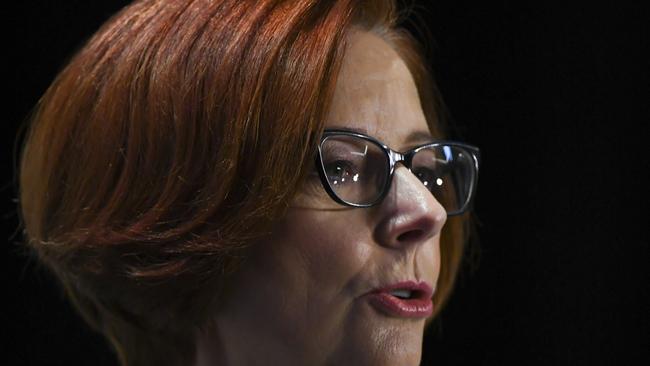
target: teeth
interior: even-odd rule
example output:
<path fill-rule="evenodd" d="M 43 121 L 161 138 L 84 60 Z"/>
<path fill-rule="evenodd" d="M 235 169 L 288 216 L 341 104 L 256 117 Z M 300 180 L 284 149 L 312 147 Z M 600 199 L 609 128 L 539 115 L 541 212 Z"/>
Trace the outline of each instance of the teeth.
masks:
<path fill-rule="evenodd" d="M 391 294 L 392 295 L 399 298 L 407 299 L 411 297 L 411 291 L 409 290 L 394 290 L 390 292 Z"/>

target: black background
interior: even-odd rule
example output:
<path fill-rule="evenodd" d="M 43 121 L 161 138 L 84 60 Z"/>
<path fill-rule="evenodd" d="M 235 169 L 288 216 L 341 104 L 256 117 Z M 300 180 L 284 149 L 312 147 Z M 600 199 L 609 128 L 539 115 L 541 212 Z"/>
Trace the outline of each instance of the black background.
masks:
<path fill-rule="evenodd" d="M 649 286 L 648 184 L 649 108 L 648 11 L 638 8 L 581 2 L 589 7 L 516 2 L 416 1 L 418 16 L 434 37 L 429 49 L 435 74 L 456 126 L 456 136 L 481 147 L 483 160 L 476 209 L 480 222 L 480 260 L 477 267 L 465 266 L 454 295 L 439 322 L 425 338 L 423 365 L 615 365 L 645 365 L 650 361 Z M 5 20 L 8 49 L 5 82 L 4 131 L 2 135 L 1 228 L 6 242 L 8 286 L 3 316 L 2 364 L 66 365 L 71 364 L 116 365 L 117 361 L 102 338 L 86 329 L 49 276 L 23 254 L 14 234 L 17 224 L 12 166 L 15 131 L 65 62 L 99 26 L 127 1 L 26 1 Z"/>

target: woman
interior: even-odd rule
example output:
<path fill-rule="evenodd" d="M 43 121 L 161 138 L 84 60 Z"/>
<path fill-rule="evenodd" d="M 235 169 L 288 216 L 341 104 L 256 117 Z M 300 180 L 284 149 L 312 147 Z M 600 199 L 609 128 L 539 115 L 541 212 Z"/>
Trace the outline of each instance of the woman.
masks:
<path fill-rule="evenodd" d="M 63 283 L 67 294 L 89 324 L 111 341 L 123 365 L 237 365 L 260 364 L 314 365 L 323 364 L 414 365 L 420 362 L 424 325 L 438 312 L 451 290 L 465 239 L 465 226 L 478 171 L 477 149 L 467 145 L 440 141 L 443 135 L 436 95 L 411 37 L 396 28 L 395 5 L 390 1 L 144 1 L 136 1 L 107 22 L 62 71 L 38 105 L 21 155 L 20 201 L 27 242 Z"/>

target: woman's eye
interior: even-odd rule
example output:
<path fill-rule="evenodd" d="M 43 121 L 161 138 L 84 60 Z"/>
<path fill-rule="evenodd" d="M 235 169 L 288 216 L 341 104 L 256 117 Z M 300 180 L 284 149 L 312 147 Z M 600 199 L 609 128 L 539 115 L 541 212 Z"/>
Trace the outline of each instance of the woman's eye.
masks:
<path fill-rule="evenodd" d="M 435 188 L 441 184 L 441 178 L 432 169 L 424 168 L 420 168 L 416 170 L 415 169 L 414 173 L 419 180 L 430 190 Z"/>
<path fill-rule="evenodd" d="M 356 181 L 358 174 L 356 174 L 355 169 L 352 163 L 348 161 L 340 160 L 325 164 L 325 170 L 329 181 L 334 185 L 340 185 Z"/>

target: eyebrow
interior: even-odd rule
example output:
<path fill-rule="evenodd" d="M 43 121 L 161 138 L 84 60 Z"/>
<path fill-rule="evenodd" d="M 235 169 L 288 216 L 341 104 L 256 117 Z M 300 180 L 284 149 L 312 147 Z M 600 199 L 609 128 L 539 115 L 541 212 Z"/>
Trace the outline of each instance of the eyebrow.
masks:
<path fill-rule="evenodd" d="M 426 130 L 417 130 L 412 132 L 406 137 L 405 144 L 416 144 L 430 142 L 434 140 L 434 139 L 430 132 Z M 365 135 L 369 135 L 367 130 L 364 128 L 360 128 L 341 126 L 333 126 L 327 129 L 333 129 L 346 131 L 364 134 Z"/>
<path fill-rule="evenodd" d="M 434 140 L 434 139 L 430 132 L 429 131 L 421 130 L 417 130 L 419 131 L 414 131 L 409 134 L 406 139 L 407 144 L 408 143 L 421 143 L 430 142 Z"/>

